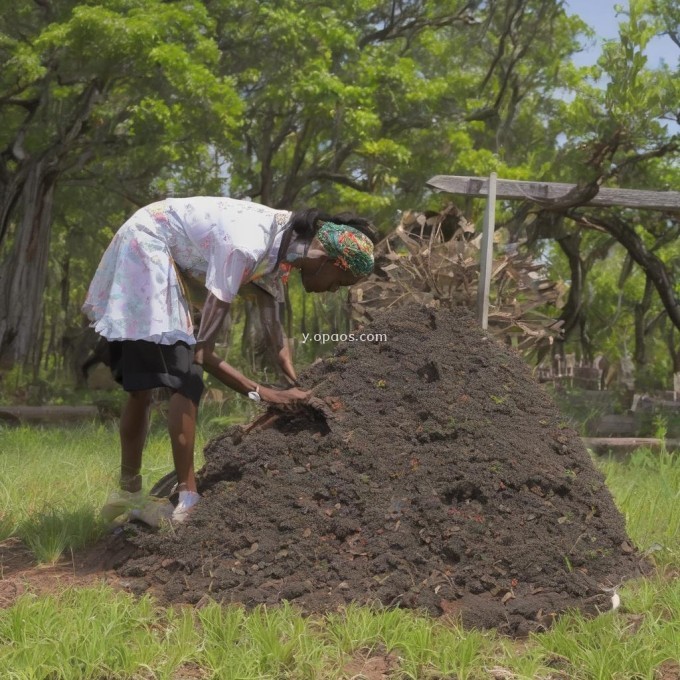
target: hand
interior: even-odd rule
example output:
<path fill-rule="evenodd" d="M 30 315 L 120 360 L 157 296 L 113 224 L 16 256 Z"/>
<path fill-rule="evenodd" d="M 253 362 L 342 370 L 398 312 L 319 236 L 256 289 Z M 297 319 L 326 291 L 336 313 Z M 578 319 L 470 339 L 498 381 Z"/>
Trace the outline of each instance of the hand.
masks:
<path fill-rule="evenodd" d="M 310 396 L 310 392 L 301 390 L 298 388 L 292 388 L 285 390 L 277 390 L 261 387 L 260 390 L 260 395 L 263 401 L 269 404 L 286 407 L 294 407 L 306 402 Z"/>
<path fill-rule="evenodd" d="M 204 360 L 204 349 L 201 347 L 195 349 L 193 363 L 198 365 L 203 366 Z"/>

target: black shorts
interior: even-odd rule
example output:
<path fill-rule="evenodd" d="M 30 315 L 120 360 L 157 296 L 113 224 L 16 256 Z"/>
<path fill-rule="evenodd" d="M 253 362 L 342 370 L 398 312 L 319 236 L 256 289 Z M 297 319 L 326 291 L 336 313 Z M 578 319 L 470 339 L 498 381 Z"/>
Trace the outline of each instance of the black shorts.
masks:
<path fill-rule="evenodd" d="M 171 345 L 164 345 L 142 340 L 109 341 L 110 367 L 114 378 L 127 392 L 166 387 L 185 396 L 198 405 L 204 389 L 201 366 L 193 363 L 194 355 L 194 348 L 182 342 Z"/>

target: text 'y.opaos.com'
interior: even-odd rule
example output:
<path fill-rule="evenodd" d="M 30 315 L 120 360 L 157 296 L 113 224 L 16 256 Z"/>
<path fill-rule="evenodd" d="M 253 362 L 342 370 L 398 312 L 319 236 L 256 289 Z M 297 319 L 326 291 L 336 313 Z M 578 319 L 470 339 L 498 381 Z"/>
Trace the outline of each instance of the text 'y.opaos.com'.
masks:
<path fill-rule="evenodd" d="M 387 334 L 371 333 L 302 333 L 302 343 L 315 342 L 323 344 L 330 342 L 336 343 L 339 342 L 387 342 Z"/>

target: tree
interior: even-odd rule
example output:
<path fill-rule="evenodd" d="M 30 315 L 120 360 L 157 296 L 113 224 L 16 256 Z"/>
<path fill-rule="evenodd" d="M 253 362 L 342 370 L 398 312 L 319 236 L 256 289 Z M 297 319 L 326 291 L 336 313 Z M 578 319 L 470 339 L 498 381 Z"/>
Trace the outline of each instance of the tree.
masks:
<path fill-rule="evenodd" d="M 0 359 L 6 363 L 34 358 L 39 341 L 55 196 L 62 185 L 80 186 L 80 200 L 102 184 L 134 204 L 148 197 L 149 187 L 178 166 L 195 163 L 211 141 L 221 142 L 238 122 L 239 101 L 230 82 L 213 74 L 220 53 L 211 37 L 213 23 L 201 3 L 164 2 L 160 0 L 112 0 L 94 5 L 70 1 L 55 4 L 17 0 L 0 17 L 0 106 L 3 122 L 0 140 Z"/>
<path fill-rule="evenodd" d="M 575 31 L 582 23 L 566 16 L 560 2 L 527 0 L 454 0 L 432 3 L 421 0 L 360 2 L 353 0 L 331 6 L 321 2 L 307 5 L 303 14 L 294 0 L 260 4 L 250 0 L 212 0 L 206 4 L 217 18 L 224 73 L 234 78 L 246 105 L 243 144 L 224 155 L 230 158 L 230 192 L 286 208 L 316 202 L 363 211 L 394 223 L 397 208 L 416 204 L 425 194 L 424 183 L 436 166 L 446 170 L 457 165 L 472 171 L 527 158 L 527 143 L 538 149 L 546 139 L 540 116 L 551 112 L 551 91 L 563 84 L 561 60 L 576 49 Z"/>
<path fill-rule="evenodd" d="M 678 255 L 677 239 L 680 223 L 676 214 L 616 208 L 598 209 L 586 204 L 601 186 L 659 189 L 675 188 L 678 184 L 678 114 L 678 73 L 665 64 L 650 69 L 643 51 L 653 36 L 668 31 L 673 4 L 631 0 L 625 20 L 620 23 L 620 40 L 607 42 L 597 68 L 591 72 L 593 83 L 584 82 L 562 118 L 567 141 L 557 154 L 550 178 L 581 182 L 581 187 L 567 200 L 525 208 L 523 212 L 538 222 L 560 220 L 562 236 L 557 236 L 570 264 L 571 291 L 568 304 L 562 310 L 567 340 L 574 329 L 581 328 L 580 342 L 584 354 L 590 354 L 589 339 L 611 328 L 611 317 L 586 306 L 586 278 L 602 258 L 584 254 L 584 244 L 597 248 L 598 239 L 605 247 L 604 254 L 610 255 L 612 241 L 627 254 L 620 261 L 619 287 L 623 286 L 636 267 L 640 268 L 642 285 L 630 303 L 634 316 L 628 329 L 635 339 L 634 356 L 641 376 L 649 357 L 645 346 L 653 332 L 664 328 L 664 317 L 674 328 L 680 328 L 680 304 L 678 300 Z"/>
<path fill-rule="evenodd" d="M 51 336 L 59 337 L 58 325 L 78 308 L 89 272 L 70 244 L 92 243 L 90 259 L 95 260 L 114 226 L 134 206 L 169 192 L 224 192 L 286 208 L 311 204 L 366 213 L 387 229 L 397 223 L 397 209 L 441 205 L 441 199 L 428 195 L 424 182 L 434 171 L 480 175 L 495 170 L 507 177 L 537 177 L 580 169 L 577 145 L 557 145 L 558 135 L 573 126 L 576 107 L 559 96 L 559 88 L 579 88 L 583 74 L 569 63 L 584 23 L 566 15 L 562 0 L 345 0 L 341 3 L 306 3 L 304 13 L 296 1 L 210 0 L 185 4 L 158 0 L 109 0 L 92 5 L 68 0 L 55 9 L 48 3 L 20 0 L 1 19 L 0 105 L 9 124 L 0 133 L 0 256 L 5 260 L 0 282 L 0 354 L 9 360 L 25 357 L 38 336 L 47 270 L 53 286 L 48 292 Z M 11 303 L 21 289 L 25 306 Z M 37 186 L 36 202 L 29 200 L 31 186 Z"/>

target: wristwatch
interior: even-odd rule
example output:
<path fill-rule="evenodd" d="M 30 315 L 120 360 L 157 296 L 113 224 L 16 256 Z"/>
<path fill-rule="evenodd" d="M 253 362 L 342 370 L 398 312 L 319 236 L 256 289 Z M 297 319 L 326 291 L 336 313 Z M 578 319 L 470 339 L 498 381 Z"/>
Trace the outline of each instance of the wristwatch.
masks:
<path fill-rule="evenodd" d="M 250 399 L 254 401 L 259 402 L 261 401 L 261 396 L 259 393 L 260 387 L 259 383 L 256 387 L 254 391 L 249 391 L 247 395 Z"/>

